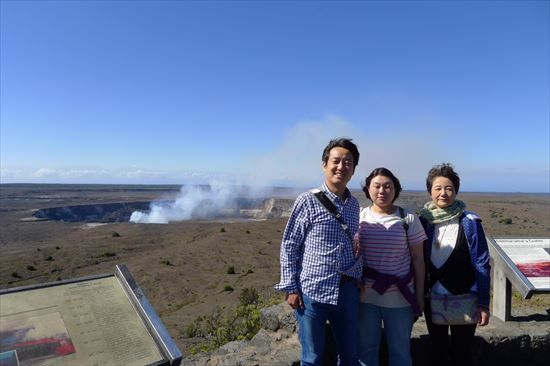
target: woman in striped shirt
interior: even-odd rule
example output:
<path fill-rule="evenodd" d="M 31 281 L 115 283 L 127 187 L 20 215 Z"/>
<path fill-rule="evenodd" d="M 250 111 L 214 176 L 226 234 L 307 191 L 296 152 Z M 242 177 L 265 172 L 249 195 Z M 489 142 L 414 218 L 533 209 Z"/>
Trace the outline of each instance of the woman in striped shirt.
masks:
<path fill-rule="evenodd" d="M 413 213 L 394 204 L 401 191 L 400 181 L 387 168 L 375 168 L 366 179 L 363 190 L 372 203 L 370 207 L 362 208 L 360 214 L 359 242 L 364 268 L 360 302 L 359 319 L 360 335 L 359 344 L 360 364 L 370 366 L 379 364 L 379 351 L 383 325 L 388 347 L 389 366 L 412 365 L 410 350 L 410 337 L 414 320 L 422 313 L 424 305 L 424 271 L 423 242 L 426 236 L 417 216 Z"/>

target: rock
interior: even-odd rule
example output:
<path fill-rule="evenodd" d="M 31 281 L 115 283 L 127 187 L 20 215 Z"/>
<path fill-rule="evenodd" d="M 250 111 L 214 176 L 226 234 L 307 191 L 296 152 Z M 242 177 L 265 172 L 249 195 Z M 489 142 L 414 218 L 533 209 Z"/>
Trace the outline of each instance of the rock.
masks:
<path fill-rule="evenodd" d="M 276 331 L 279 329 L 284 329 L 291 332 L 296 332 L 296 321 L 293 310 L 285 303 L 281 303 L 267 308 L 261 309 L 260 314 L 260 324 L 262 328 L 267 330 Z"/>
<path fill-rule="evenodd" d="M 223 345 L 214 352 L 215 355 L 221 355 L 229 353 L 234 353 L 239 352 L 247 345 L 247 341 L 233 341 Z"/>
<path fill-rule="evenodd" d="M 272 343 L 275 337 L 272 332 L 265 329 L 260 329 L 256 335 L 252 339 L 249 344 L 251 346 L 256 348 L 256 353 L 259 355 L 266 355 L 271 351 Z"/>
<path fill-rule="evenodd" d="M 183 364 L 194 366 L 202 365 L 209 366 L 299 366 L 301 350 L 296 332 L 297 324 L 293 311 L 285 302 L 261 310 L 260 320 L 262 328 L 250 342 L 241 341 L 231 342 L 221 347 L 213 353 L 186 357 Z M 550 319 L 542 321 L 517 321 L 503 322 L 495 318 L 491 318 L 490 324 L 484 327 L 477 327 L 473 350 L 475 364 L 487 366 L 513 366 L 517 365 L 542 366 L 550 363 Z M 427 332 L 425 320 L 422 316 L 413 326 L 411 342 L 413 365 L 429 365 L 430 338 Z M 386 365 L 387 358 L 382 351 L 381 365 Z"/>

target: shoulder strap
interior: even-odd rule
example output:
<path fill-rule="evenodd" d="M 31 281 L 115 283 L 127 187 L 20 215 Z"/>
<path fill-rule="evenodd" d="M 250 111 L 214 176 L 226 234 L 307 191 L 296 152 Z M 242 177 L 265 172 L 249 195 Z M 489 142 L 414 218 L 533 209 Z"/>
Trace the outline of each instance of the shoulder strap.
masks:
<path fill-rule="evenodd" d="M 409 226 L 406 220 L 406 215 L 405 217 L 404 209 L 400 206 L 398 206 L 399 214 L 403 222 L 403 226 L 406 232 L 408 231 Z"/>
<path fill-rule="evenodd" d="M 400 206 L 398 206 L 399 214 L 402 220 L 404 229 L 405 231 L 407 243 L 408 246 L 409 244 L 408 233 L 409 225 L 406 220 L 406 215 L 405 217 L 404 209 Z"/>
<path fill-rule="evenodd" d="M 321 204 L 339 223 L 343 230 L 349 238 L 351 243 L 354 243 L 351 233 L 347 224 L 343 219 L 341 214 L 338 211 L 336 207 L 330 199 L 326 195 L 323 191 L 316 189 L 311 191 L 311 192 Z"/>

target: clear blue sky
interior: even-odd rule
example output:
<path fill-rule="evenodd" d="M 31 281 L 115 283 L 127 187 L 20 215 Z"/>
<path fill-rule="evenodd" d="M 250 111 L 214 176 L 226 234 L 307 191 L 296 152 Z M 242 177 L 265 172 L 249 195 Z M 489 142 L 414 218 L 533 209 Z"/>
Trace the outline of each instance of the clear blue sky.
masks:
<path fill-rule="evenodd" d="M 359 146 L 362 158 L 350 186 L 356 188 L 374 167 L 386 166 L 400 178 L 405 189 L 423 189 L 425 176 L 431 165 L 451 161 L 461 176 L 463 190 L 476 191 L 550 192 L 550 8 L 548 1 L 68 1 L 1 1 L 0 78 L 1 85 L 0 144 L 1 182 L 183 184 L 220 180 L 258 185 L 318 186 L 322 179 L 320 153 L 331 137 L 352 136 Z"/>

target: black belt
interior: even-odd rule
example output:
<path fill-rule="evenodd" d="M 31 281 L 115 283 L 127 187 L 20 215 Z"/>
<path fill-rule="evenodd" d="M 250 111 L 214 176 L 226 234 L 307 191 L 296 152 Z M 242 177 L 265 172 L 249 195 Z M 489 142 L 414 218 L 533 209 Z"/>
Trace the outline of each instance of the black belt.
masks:
<path fill-rule="evenodd" d="M 342 274 L 340 276 L 340 285 L 345 284 L 343 283 L 351 282 L 356 283 L 358 279 Z"/>

